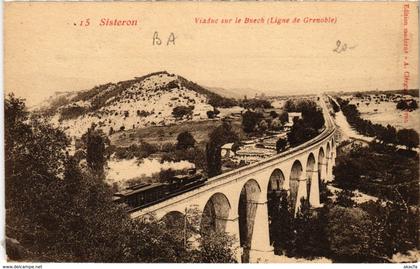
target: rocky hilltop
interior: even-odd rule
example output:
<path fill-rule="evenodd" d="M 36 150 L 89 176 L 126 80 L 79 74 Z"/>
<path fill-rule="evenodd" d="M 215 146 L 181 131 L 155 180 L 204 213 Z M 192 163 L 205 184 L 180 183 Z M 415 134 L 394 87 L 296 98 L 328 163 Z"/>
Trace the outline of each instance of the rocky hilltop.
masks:
<path fill-rule="evenodd" d="M 150 126 L 164 126 L 187 120 L 196 120 L 207 119 L 207 112 L 212 110 L 216 107 L 227 107 L 235 105 L 235 100 L 226 98 L 180 76 L 163 71 L 150 74 L 130 80 L 97 86 L 89 90 L 78 92 L 61 93 L 43 103 L 42 107 L 37 110 L 49 116 L 54 124 L 63 127 L 70 136 L 81 136 L 94 123 L 106 133 L 112 133 L 116 131 L 134 129 Z M 187 113 L 180 112 L 180 116 L 175 116 L 173 112 L 176 107 Z"/>

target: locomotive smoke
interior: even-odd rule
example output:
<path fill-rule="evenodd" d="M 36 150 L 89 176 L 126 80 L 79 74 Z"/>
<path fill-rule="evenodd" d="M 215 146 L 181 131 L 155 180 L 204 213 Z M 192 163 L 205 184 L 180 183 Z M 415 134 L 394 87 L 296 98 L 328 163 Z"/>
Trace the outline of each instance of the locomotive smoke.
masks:
<path fill-rule="evenodd" d="M 129 180 L 134 178 L 145 177 L 150 177 L 158 173 L 162 170 L 172 169 L 173 170 L 181 170 L 193 168 L 195 167 L 194 164 L 187 161 L 171 162 L 166 162 L 162 163 L 157 159 L 144 159 L 139 163 L 137 159 L 132 159 L 128 160 L 121 160 L 115 161 L 115 160 L 108 162 L 109 169 L 107 175 L 107 180 L 111 182 L 116 182 L 123 183 L 123 181 Z"/>

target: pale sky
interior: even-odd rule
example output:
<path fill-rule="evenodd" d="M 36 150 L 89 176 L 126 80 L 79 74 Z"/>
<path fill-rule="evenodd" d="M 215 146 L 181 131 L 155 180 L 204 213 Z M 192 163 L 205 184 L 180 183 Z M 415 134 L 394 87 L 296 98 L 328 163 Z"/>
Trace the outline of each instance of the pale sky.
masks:
<path fill-rule="evenodd" d="M 351 90 L 402 89 L 404 69 L 403 60 L 407 55 L 411 74 L 408 88 L 418 88 L 418 33 L 416 3 L 410 3 L 409 24 L 410 39 L 409 43 L 410 53 L 403 55 L 403 3 L 250 3 L 167 3 L 148 3 L 5 3 L 5 90 L 27 99 L 29 106 L 37 103 L 58 91 L 89 89 L 96 85 L 130 79 L 152 72 L 164 70 L 178 74 L 205 86 L 229 88 L 251 88 L 277 93 L 315 93 L 331 90 Z M 250 17 L 267 19 L 271 17 L 285 18 L 326 17 L 337 18 L 337 24 L 285 24 L 281 25 L 255 24 L 195 24 L 195 18 L 241 18 Z M 97 26 L 101 18 L 138 20 L 138 26 L 104 27 Z M 152 46 L 152 37 L 156 30 L 164 40 L 172 31 L 176 37 L 176 45 Z M 356 48 L 339 53 L 333 52 L 338 40 Z M 90 18 L 90 27 L 74 26 L 86 18 Z"/>

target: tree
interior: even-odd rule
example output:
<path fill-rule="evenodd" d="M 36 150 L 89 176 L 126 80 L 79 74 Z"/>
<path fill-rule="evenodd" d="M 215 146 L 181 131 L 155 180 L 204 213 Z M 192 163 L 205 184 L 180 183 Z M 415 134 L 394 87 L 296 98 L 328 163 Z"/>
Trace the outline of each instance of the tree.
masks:
<path fill-rule="evenodd" d="M 419 145 L 419 136 L 417 132 L 413 129 L 402 129 L 397 131 L 397 140 L 399 144 L 406 146 L 409 150 Z"/>
<path fill-rule="evenodd" d="M 378 138 L 384 142 L 386 144 L 390 143 L 392 144 L 396 144 L 397 140 L 397 132 L 396 128 L 388 124 L 386 128 L 383 128 L 382 132 L 379 136 Z"/>
<path fill-rule="evenodd" d="M 29 118 L 23 100 L 10 96 L 5 101 L 6 198 L 6 233 L 8 237 L 17 239 L 26 251 L 25 260 L 58 261 L 100 261 L 104 262 L 121 261 L 124 257 L 123 247 L 124 243 L 124 224 L 125 212 L 115 207 L 111 199 L 111 194 L 103 181 L 98 179 L 96 175 L 83 172 L 79 169 L 76 160 L 66 157 L 66 148 L 70 143 L 62 131 L 34 117 Z"/>
<path fill-rule="evenodd" d="M 295 110 L 302 113 L 302 118 L 308 127 L 310 127 L 316 130 L 318 130 L 322 128 L 325 122 L 323 115 L 322 110 L 318 108 L 317 104 L 313 101 L 307 100 L 299 100 L 295 106 Z"/>
<path fill-rule="evenodd" d="M 282 112 L 279 116 L 279 118 L 282 124 L 286 123 L 287 121 L 288 123 L 288 113 L 286 112 Z"/>
<path fill-rule="evenodd" d="M 105 155 L 106 149 L 106 144 L 109 144 L 109 140 L 104 134 L 101 130 L 96 130 L 93 124 L 92 127 L 88 129 L 87 133 L 84 135 L 86 136 L 81 138 L 86 141 L 86 160 L 89 167 L 94 171 L 102 174 L 104 171 L 104 166 L 106 163 L 106 159 Z"/>
<path fill-rule="evenodd" d="M 175 175 L 175 171 L 171 169 L 164 169 L 166 170 L 161 170 L 159 174 L 159 178 L 160 182 L 164 183 L 171 182 L 173 179 Z"/>
<path fill-rule="evenodd" d="M 204 235 L 199 238 L 199 244 L 200 244 L 198 262 L 207 263 L 236 263 L 236 249 L 234 249 L 234 245 L 237 239 L 231 236 L 224 232 L 215 232 L 208 235 Z"/>
<path fill-rule="evenodd" d="M 370 232 L 372 228 L 372 222 L 368 214 L 364 211 L 358 208 L 346 208 L 339 206 L 335 206 L 328 212 L 327 235 L 330 247 L 333 256 L 337 261 L 344 262 L 357 262 L 364 261 L 369 254 L 369 247 Z"/>
<path fill-rule="evenodd" d="M 401 252 L 405 252 L 413 249 L 417 247 L 419 242 L 418 225 L 418 219 L 419 209 L 411 209 L 407 210 L 406 206 L 400 202 L 392 203 L 388 202 L 385 209 L 387 214 L 385 218 L 387 221 L 386 237 L 390 238 L 389 246 L 387 248 L 394 250 L 394 253 Z"/>
<path fill-rule="evenodd" d="M 279 116 L 277 112 L 273 110 L 274 111 L 270 111 L 270 115 L 273 119 L 278 117 Z"/>
<path fill-rule="evenodd" d="M 302 198 L 300 207 L 293 222 L 294 238 L 290 254 L 296 257 L 313 258 L 319 256 L 328 256 L 329 252 L 329 245 L 328 243 L 325 229 L 326 229 L 328 207 L 322 208 L 317 210 L 311 209 L 308 199 Z"/>
<path fill-rule="evenodd" d="M 284 111 L 289 112 L 296 112 L 300 110 L 298 109 L 296 104 L 293 99 L 288 99 L 285 103 L 283 107 Z"/>
<path fill-rule="evenodd" d="M 200 234 L 200 220 L 202 213 L 194 207 L 185 209 L 184 213 L 176 216 L 166 216 L 160 221 L 156 220 L 152 214 L 148 220 L 142 219 L 133 222 L 134 229 L 131 236 L 130 245 L 133 253 L 130 262 L 137 262 L 141 260 L 145 262 L 154 262 L 177 263 L 181 262 L 198 263 L 231 263 L 235 262 L 236 250 L 234 246 L 237 240 L 231 236 L 223 232 L 214 232 L 210 234 Z"/>
<path fill-rule="evenodd" d="M 290 145 L 295 146 L 307 141 L 311 139 L 317 135 L 317 131 L 311 127 L 307 126 L 306 122 L 302 119 L 295 119 L 292 127 L 290 131 L 287 135 L 288 141 Z"/>
<path fill-rule="evenodd" d="M 317 211 L 311 209 L 308 199 L 301 198 L 301 205 L 295 216 L 293 213 L 293 205 L 287 201 L 287 191 L 279 192 L 268 192 L 268 198 L 269 202 L 268 207 L 270 226 L 270 240 L 274 247 L 275 254 L 280 255 L 286 254 L 288 256 L 310 258 L 328 255 L 329 249 L 325 233 L 326 213 L 328 210 L 321 209 Z"/>
<path fill-rule="evenodd" d="M 386 202 L 382 200 L 378 200 L 374 202 L 372 201 L 365 202 L 359 207 L 369 214 L 373 225 L 370 235 L 369 243 L 370 247 L 369 252 L 370 256 L 382 259 L 386 257 L 391 258 L 395 254 L 399 252 L 405 253 L 408 250 L 415 249 L 418 242 L 417 221 L 418 217 L 418 209 L 412 210 L 414 209 L 407 210 L 406 206 L 399 202 Z"/>
<path fill-rule="evenodd" d="M 325 122 L 322 111 L 317 109 L 314 111 L 312 111 L 302 112 L 302 116 L 304 121 L 310 125 L 313 129 L 318 130 L 322 128 L 324 126 Z"/>
<path fill-rule="evenodd" d="M 193 162 L 194 162 L 196 168 L 202 170 L 206 172 L 208 172 L 207 170 L 208 166 L 207 165 L 206 154 L 204 146 L 199 146 L 201 147 L 195 147 L 194 150 L 194 158 Z"/>
<path fill-rule="evenodd" d="M 397 109 L 402 110 L 414 110 L 418 108 L 418 105 L 416 100 L 401 100 L 397 103 L 396 107 Z"/>
<path fill-rule="evenodd" d="M 416 110 L 418 107 L 417 101 L 416 100 L 412 100 L 409 105 L 408 108 L 411 110 Z"/>
<path fill-rule="evenodd" d="M 221 173 L 221 148 L 224 144 L 228 143 L 232 143 L 239 142 L 239 139 L 237 135 L 232 129 L 231 123 L 224 121 L 221 126 L 217 127 L 209 136 L 209 141 L 206 146 L 206 151 L 207 169 L 209 177 L 215 176 Z"/>
<path fill-rule="evenodd" d="M 283 138 L 279 138 L 276 143 L 276 147 L 277 153 L 279 153 L 284 150 L 287 145 L 287 140 Z"/>
<path fill-rule="evenodd" d="M 5 147 L 6 171 L 5 175 L 6 191 L 6 234 L 8 238 L 6 247 L 9 257 L 20 258 L 26 261 L 65 262 L 196 262 L 212 258 L 184 244 L 184 233 L 176 233 L 163 227 L 161 222 L 131 220 L 127 214 L 124 207 L 113 202 L 111 188 L 105 183 L 104 176 L 88 168 L 83 168 L 76 159 L 67 155 L 65 150 L 70 143 L 62 131 L 35 117 L 30 117 L 23 100 L 10 95 L 5 101 Z M 229 259 L 226 251 L 229 241 L 218 241 L 207 242 L 208 253 L 226 253 L 224 261 Z M 23 251 L 16 252 L 21 247 Z"/>
<path fill-rule="evenodd" d="M 271 224 L 270 227 L 270 243 L 273 244 L 274 251 L 277 255 L 281 255 L 288 250 L 292 242 L 294 237 L 293 228 L 293 213 L 291 213 L 292 210 L 289 203 L 286 191 L 277 192 L 273 191 L 268 193 L 268 210 L 269 220 Z"/>
<path fill-rule="evenodd" d="M 23 248 L 30 250 L 28 255 L 38 252 L 45 244 L 44 239 L 48 232 L 45 226 L 49 221 L 45 217 L 46 210 L 51 204 L 51 194 L 54 190 L 54 183 L 59 180 L 58 175 L 64 171 L 62 167 L 66 158 L 65 149 L 70 143 L 63 132 L 53 127 L 37 117 L 31 117 L 27 110 L 23 99 L 16 98 L 12 93 L 5 98 L 4 110 L 5 132 L 4 136 L 5 142 L 5 190 L 6 224 L 6 236 L 21 243 Z"/>
<path fill-rule="evenodd" d="M 408 106 L 407 105 L 406 101 L 405 100 L 402 100 L 398 101 L 398 102 L 396 106 L 397 109 L 402 110 L 406 110 Z"/>
<path fill-rule="evenodd" d="M 335 182 L 339 188 L 353 190 L 358 189 L 364 193 L 390 200 L 397 202 L 403 201 L 408 204 L 414 205 L 418 205 L 419 193 L 418 179 L 419 177 L 419 165 L 417 153 L 398 150 L 392 147 L 388 147 L 378 143 L 372 143 L 369 148 L 366 147 L 356 146 L 347 153 L 339 155 L 336 160 L 336 166 L 333 171 L 335 178 Z"/>
<path fill-rule="evenodd" d="M 346 189 L 337 192 L 337 197 L 335 203 L 340 206 L 348 208 L 354 207 L 356 204 L 353 200 L 352 198 L 356 197 L 355 196 L 354 192 L 350 190 L 346 190 Z"/>
<path fill-rule="evenodd" d="M 319 183 L 319 201 L 322 203 L 328 203 L 330 202 L 330 198 L 333 194 L 332 193 L 328 188 L 328 185 L 326 181 L 324 180 L 320 180 Z"/>
<path fill-rule="evenodd" d="M 372 229 L 370 233 L 369 243 L 371 256 L 380 257 L 386 257 L 391 258 L 393 254 L 399 251 L 392 243 L 394 239 L 399 237 L 401 233 L 390 234 L 390 227 L 396 224 L 389 222 L 389 216 L 388 205 L 384 206 L 385 202 L 381 200 L 376 201 L 370 201 L 363 203 L 359 207 L 369 214 L 372 222 Z M 397 225 L 400 226 L 399 222 Z"/>
<path fill-rule="evenodd" d="M 193 148 L 196 142 L 194 138 L 191 134 L 190 132 L 186 131 L 182 132 L 177 136 L 177 143 L 176 148 L 179 149 L 184 149 Z"/>
<path fill-rule="evenodd" d="M 372 124 L 372 122 L 368 120 L 363 120 L 360 116 L 360 114 L 355 105 L 349 105 L 349 101 L 342 100 L 341 98 L 337 98 L 337 102 L 338 101 L 347 120 L 356 130 L 362 134 L 369 136 L 376 136 L 380 140 L 385 143 L 396 143 L 407 146 L 410 149 L 417 146 L 419 141 L 418 135 L 414 130 L 410 129 L 405 129 L 401 130 L 396 133 L 396 129 L 389 125 L 385 128 L 385 127 L 379 124 Z"/>
<path fill-rule="evenodd" d="M 244 131 L 248 133 L 250 133 L 254 131 L 256 126 L 258 123 L 263 117 L 263 115 L 259 113 L 254 112 L 247 110 L 242 116 L 242 126 Z"/>
<path fill-rule="evenodd" d="M 168 227 L 165 222 L 156 220 L 152 215 L 149 219 L 140 219 L 132 221 L 127 238 L 129 238 L 129 255 L 127 262 L 165 263 L 194 262 L 197 254 L 192 251 L 189 243 L 188 246 L 184 246 L 183 236 L 179 229 L 175 229 L 174 227 Z"/>
<path fill-rule="evenodd" d="M 320 129 L 324 126 L 325 122 L 323 115 L 322 110 L 318 109 L 317 105 L 314 101 L 308 100 L 301 100 L 297 101 L 291 100 L 287 100 L 284 106 L 285 111 L 290 112 L 302 112 L 302 119 L 294 119 L 293 121 L 294 123 L 291 130 L 288 134 L 288 138 L 290 145 L 295 146 L 309 140 L 317 135 Z"/>
<path fill-rule="evenodd" d="M 51 224 L 48 234 L 49 238 L 45 242 L 50 245 L 46 248 L 53 252 L 48 255 L 59 255 L 63 261 L 82 262 L 122 262 L 127 258 L 126 249 L 128 242 L 126 235 L 128 232 L 130 220 L 124 209 L 113 203 L 111 190 L 105 183 L 103 175 L 97 175 L 89 170 L 83 171 L 76 162 L 70 158 L 66 164 L 63 182 L 57 182 L 57 193 L 54 197 L 54 202 L 58 205 L 48 208 L 49 212 L 54 212 L 49 217 Z"/>

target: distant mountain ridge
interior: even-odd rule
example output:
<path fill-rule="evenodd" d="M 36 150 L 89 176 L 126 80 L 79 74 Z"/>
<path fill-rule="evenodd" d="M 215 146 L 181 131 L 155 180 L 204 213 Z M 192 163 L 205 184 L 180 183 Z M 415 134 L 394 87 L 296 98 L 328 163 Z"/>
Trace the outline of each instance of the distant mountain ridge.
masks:
<path fill-rule="evenodd" d="M 211 87 L 206 87 L 209 89 L 219 95 L 229 98 L 243 99 L 245 95 L 249 98 L 253 98 L 258 91 L 254 89 L 250 88 L 237 88 L 231 89 L 231 88 Z"/>
<path fill-rule="evenodd" d="M 59 93 L 42 104 L 36 111 L 49 116 L 54 124 L 64 127 L 71 136 L 80 136 L 94 123 L 106 132 L 111 132 L 144 127 L 152 125 L 161 125 L 172 124 L 177 120 L 172 116 L 173 107 L 182 106 L 193 108 L 192 120 L 207 119 L 207 111 L 212 110 L 216 107 L 228 107 L 236 104 L 235 100 L 220 95 L 180 76 L 161 71 L 132 79 L 115 83 L 109 83 L 97 86 L 85 91 Z"/>

